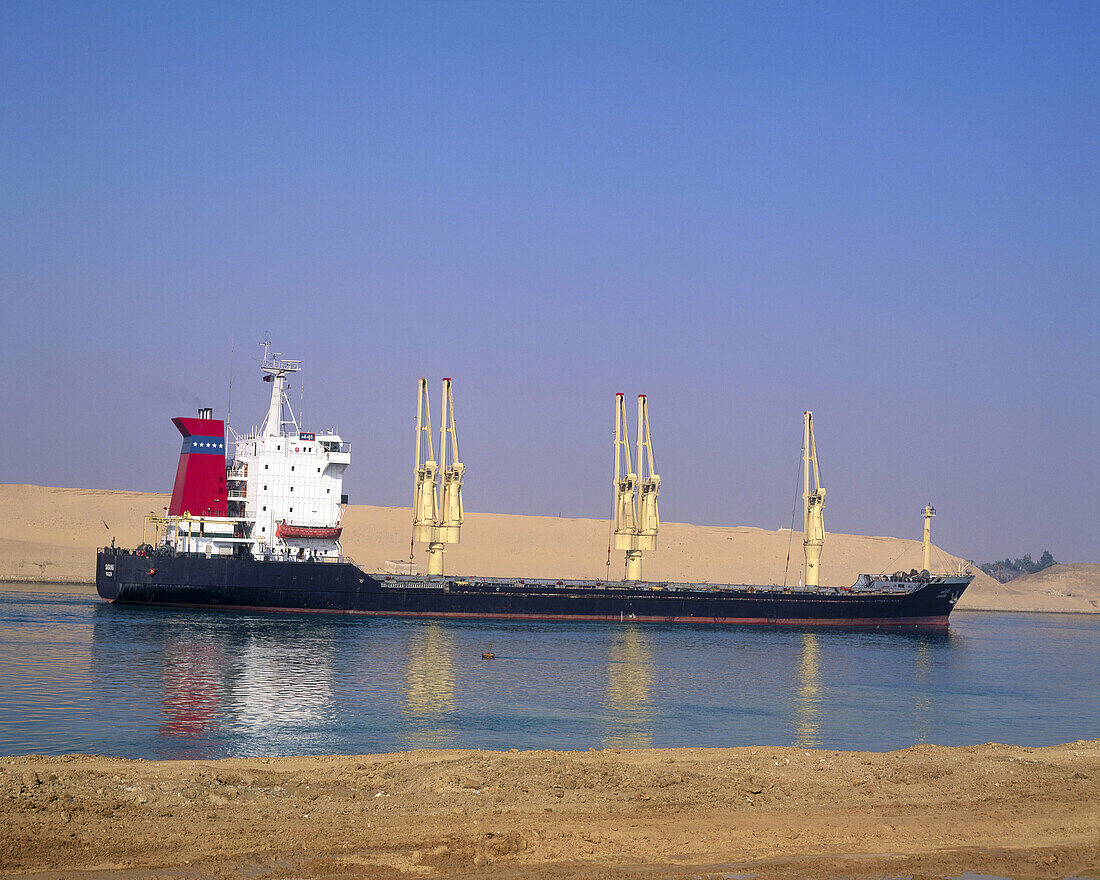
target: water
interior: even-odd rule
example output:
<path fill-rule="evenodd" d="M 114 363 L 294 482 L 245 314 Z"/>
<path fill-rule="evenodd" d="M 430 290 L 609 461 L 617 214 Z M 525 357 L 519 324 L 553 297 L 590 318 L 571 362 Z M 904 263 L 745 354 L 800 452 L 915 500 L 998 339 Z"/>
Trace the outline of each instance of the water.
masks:
<path fill-rule="evenodd" d="M 87 752 L 137 758 L 213 758 L 233 755 L 354 754 L 431 747 L 588 749 L 598 747 L 783 745 L 888 751 L 924 741 L 955 746 L 990 741 L 1039 746 L 1100 736 L 1100 616 L 955 613 L 948 633 L 564 623 L 462 622 L 115 607 L 101 602 L 89 588 L 0 585 L 0 754 Z"/>

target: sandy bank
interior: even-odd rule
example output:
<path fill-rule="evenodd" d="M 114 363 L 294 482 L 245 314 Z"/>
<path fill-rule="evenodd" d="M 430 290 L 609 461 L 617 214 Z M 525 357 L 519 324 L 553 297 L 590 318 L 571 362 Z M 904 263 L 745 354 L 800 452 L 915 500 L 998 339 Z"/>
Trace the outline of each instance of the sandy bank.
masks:
<path fill-rule="evenodd" d="M 121 546 L 135 546 L 142 538 L 143 516 L 163 509 L 169 498 L 161 494 L 0 484 L 0 579 L 51 582 L 89 581 L 93 577 L 95 549 L 115 538 Z M 602 520 L 468 513 L 461 544 L 447 549 L 447 570 L 495 576 L 561 577 L 622 576 L 622 553 L 614 553 L 610 572 L 607 565 L 608 524 Z M 783 583 L 788 551 L 792 560 L 785 580 L 797 584 L 801 576 L 801 534 L 748 527 L 720 527 L 667 523 L 662 526 L 659 551 L 646 556 L 644 574 L 650 579 L 712 582 Z M 1057 570 L 1078 570 L 1081 566 L 1060 566 L 1043 573 L 1048 578 L 1032 586 L 1025 577 L 1004 586 L 978 571 L 974 583 L 960 600 L 959 609 L 1100 611 L 1100 565 L 1083 567 L 1092 573 L 1060 584 Z M 829 533 L 822 564 L 824 583 L 850 585 L 859 573 L 916 568 L 922 563 L 918 540 Z M 344 551 L 368 571 L 381 571 L 386 560 L 408 558 L 411 515 L 410 509 L 352 505 L 345 513 Z M 936 548 L 933 556 L 937 570 L 951 570 L 963 560 Z M 424 552 L 418 547 L 417 560 L 425 569 Z"/>
<path fill-rule="evenodd" d="M 969 589 L 959 607 L 970 607 L 988 610 L 1021 610 L 1020 606 L 1025 605 L 1027 610 L 1058 612 L 1100 612 L 1100 563 L 1056 565 L 1035 574 L 1023 576 L 1003 584 L 991 579 L 971 596 Z"/>
<path fill-rule="evenodd" d="M 893 753 L 807 751 L 796 748 L 689 749 L 586 752 L 522 752 L 426 751 L 374 756 L 143 762 L 84 756 L 0 760 L 0 875 L 11 878 L 49 870 L 82 877 L 432 877 L 676 878 L 747 872 L 757 877 L 953 877 L 964 871 L 1027 878 L 1097 875 L 1100 861 L 1100 740 L 1038 749 L 993 744 L 955 749 L 924 745 Z"/>

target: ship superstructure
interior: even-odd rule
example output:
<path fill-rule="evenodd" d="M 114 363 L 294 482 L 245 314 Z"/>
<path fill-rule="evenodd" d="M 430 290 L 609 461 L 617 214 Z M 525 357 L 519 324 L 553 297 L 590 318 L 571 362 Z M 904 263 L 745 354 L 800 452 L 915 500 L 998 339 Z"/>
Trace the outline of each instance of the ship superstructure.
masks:
<path fill-rule="evenodd" d="M 301 361 L 285 359 L 265 342 L 260 369 L 271 390 L 268 412 L 261 426 L 243 435 L 232 432 L 234 452 L 229 455 L 225 422 L 212 418 L 211 409 L 200 410 L 198 419 L 178 418 L 173 421 L 185 437 L 167 518 L 156 522 L 165 526 L 165 544 L 176 552 L 212 556 L 242 556 L 260 560 L 292 559 L 339 560 L 341 556 L 342 513 L 348 500 L 342 489 L 343 473 L 350 463 L 350 446 L 335 431 L 305 431 L 299 423 L 287 394 L 287 377 L 301 370 Z"/>

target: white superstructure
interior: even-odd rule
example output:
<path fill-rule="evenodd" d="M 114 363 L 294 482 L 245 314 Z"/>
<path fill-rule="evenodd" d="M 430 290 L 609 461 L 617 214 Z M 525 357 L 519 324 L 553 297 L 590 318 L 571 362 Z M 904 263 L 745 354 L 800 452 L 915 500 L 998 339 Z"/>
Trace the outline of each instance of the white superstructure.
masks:
<path fill-rule="evenodd" d="M 166 541 L 178 551 L 213 555 L 249 555 L 257 559 L 302 559 L 339 560 L 342 512 L 347 501 L 342 489 L 343 474 L 350 462 L 350 446 L 335 431 L 304 431 L 300 425 L 287 396 L 287 376 L 301 370 L 301 361 L 283 359 L 279 353 L 272 353 L 266 340 L 260 369 L 272 386 L 269 408 L 263 424 L 244 435 L 231 430 L 235 452 L 226 458 L 226 485 L 227 517 L 194 516 L 170 517 L 167 522 Z"/>
<path fill-rule="evenodd" d="M 286 393 L 286 375 L 300 371 L 302 362 L 282 359 L 278 353 L 271 354 L 267 342 L 260 368 L 272 386 L 269 410 L 262 426 L 246 435 L 235 435 L 235 456 L 227 468 L 230 513 L 240 515 L 249 526 L 253 556 L 338 558 L 341 552 L 339 539 L 343 508 L 342 477 L 350 461 L 350 446 L 334 431 L 312 432 L 301 430 Z"/>

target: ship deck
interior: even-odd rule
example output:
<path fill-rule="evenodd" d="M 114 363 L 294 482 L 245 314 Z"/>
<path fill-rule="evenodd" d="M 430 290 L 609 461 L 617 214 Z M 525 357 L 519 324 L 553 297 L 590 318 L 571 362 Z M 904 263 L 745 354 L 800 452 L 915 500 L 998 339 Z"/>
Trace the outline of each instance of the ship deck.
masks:
<path fill-rule="evenodd" d="M 408 590 L 440 590 L 458 592 L 531 593 L 582 593 L 595 591 L 637 595 L 660 593 L 691 595 L 738 594 L 802 597 L 883 596 L 909 595 L 929 583 L 946 581 L 945 577 L 935 576 L 925 580 L 899 580 L 886 576 L 866 576 L 868 585 L 809 587 L 798 585 L 652 581 L 613 581 L 597 579 L 553 579 L 485 577 L 448 575 L 436 576 L 371 573 L 382 588 Z"/>

